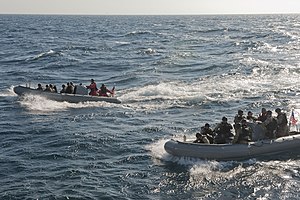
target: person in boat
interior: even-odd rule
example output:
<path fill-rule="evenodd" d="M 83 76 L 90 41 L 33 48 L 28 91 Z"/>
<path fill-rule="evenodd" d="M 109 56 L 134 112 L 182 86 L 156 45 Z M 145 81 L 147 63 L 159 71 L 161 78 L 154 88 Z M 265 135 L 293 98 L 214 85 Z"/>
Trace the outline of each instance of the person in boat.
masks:
<path fill-rule="evenodd" d="M 112 95 L 113 97 L 114 91 L 114 86 L 113 89 L 111 91 L 108 89 L 107 88 L 104 83 L 103 85 L 102 83 L 102 85 L 98 92 L 99 96 L 103 96 L 108 97 L 109 96 L 108 93 Z"/>
<path fill-rule="evenodd" d="M 49 85 L 46 85 L 44 91 L 45 92 L 52 92 L 52 91 Z"/>
<path fill-rule="evenodd" d="M 240 124 L 237 125 L 236 133 L 234 137 L 233 143 L 237 143 L 244 144 L 250 142 L 252 137 L 252 129 L 248 126 L 247 121 L 246 119 L 243 119 Z"/>
<path fill-rule="evenodd" d="M 57 89 L 56 85 L 53 85 L 53 92 L 57 93 L 58 92 Z"/>
<path fill-rule="evenodd" d="M 222 120 L 222 122 L 218 124 L 214 130 L 214 132 L 216 135 L 214 139 L 214 143 L 220 144 L 230 142 L 230 139 L 233 135 L 232 131 L 233 129 L 232 125 L 227 122 L 227 118 L 225 117 L 223 117 Z"/>
<path fill-rule="evenodd" d="M 238 110 L 238 114 L 235 116 L 234 121 L 235 124 L 240 124 L 243 119 L 245 119 L 245 115 L 244 117 L 243 112 L 242 110 Z"/>
<path fill-rule="evenodd" d="M 41 84 L 39 82 L 38 85 L 37 90 L 39 90 L 43 91 L 43 88 Z"/>
<path fill-rule="evenodd" d="M 246 119 L 251 122 L 253 122 L 257 121 L 257 118 L 252 115 L 254 114 L 250 111 L 248 111 Z"/>
<path fill-rule="evenodd" d="M 213 135 L 213 131 L 210 127 L 210 124 L 206 123 L 205 125 L 201 127 L 201 132 L 200 132 L 203 136 L 207 136 L 206 137 L 209 141 L 209 143 L 213 143 L 214 137 L 213 138 L 214 133 Z"/>
<path fill-rule="evenodd" d="M 60 93 L 66 93 L 66 88 L 65 84 L 62 84 L 62 90 L 61 88 Z"/>
<path fill-rule="evenodd" d="M 267 112 L 266 108 L 262 108 L 261 111 L 261 113 L 259 115 L 257 120 L 263 122 L 267 119 Z"/>
<path fill-rule="evenodd" d="M 196 133 L 196 140 L 192 142 L 195 143 L 204 143 L 209 144 L 210 143 L 208 139 L 205 135 L 203 135 L 200 133 Z"/>
<path fill-rule="evenodd" d="M 245 115 L 244 117 L 243 112 L 242 110 L 238 110 L 238 114 L 234 117 L 234 125 L 235 133 L 237 131 L 236 128 L 237 124 L 240 124 L 243 119 L 245 119 Z"/>
<path fill-rule="evenodd" d="M 89 95 L 96 96 L 97 94 L 97 89 L 98 91 L 97 86 L 94 80 L 95 79 L 91 79 L 91 84 L 88 86 L 85 87 L 88 89 L 90 89 Z"/>
<path fill-rule="evenodd" d="M 50 91 L 53 92 L 54 92 L 54 88 L 52 84 L 49 84 Z"/>
<path fill-rule="evenodd" d="M 287 117 L 285 112 L 284 114 L 280 108 L 278 108 L 274 111 L 277 113 L 277 122 L 276 137 L 280 137 L 287 136 L 289 135 L 288 122 Z"/>
<path fill-rule="evenodd" d="M 72 82 L 68 82 L 66 88 L 65 93 L 69 94 L 73 94 L 74 92 L 74 88 Z"/>
<path fill-rule="evenodd" d="M 74 90 L 74 94 L 87 95 L 88 95 L 88 91 L 87 88 L 82 85 L 82 83 L 78 84 L 80 85 L 75 85 Z"/>
<path fill-rule="evenodd" d="M 266 117 L 267 116 L 266 120 L 262 123 L 265 126 L 266 130 L 265 136 L 270 139 L 274 139 L 275 138 L 275 134 L 277 127 L 277 121 L 272 115 L 272 111 L 269 110 L 268 109 Z"/>

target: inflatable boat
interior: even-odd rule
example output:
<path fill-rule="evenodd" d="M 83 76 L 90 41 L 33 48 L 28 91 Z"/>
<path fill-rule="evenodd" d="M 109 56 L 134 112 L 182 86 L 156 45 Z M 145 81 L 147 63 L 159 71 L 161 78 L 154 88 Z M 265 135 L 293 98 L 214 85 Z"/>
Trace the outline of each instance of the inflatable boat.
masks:
<path fill-rule="evenodd" d="M 87 102 L 87 101 L 94 102 L 104 101 L 106 102 L 120 104 L 121 102 L 120 100 L 114 97 L 93 96 L 89 95 L 71 94 L 62 93 L 62 94 L 59 93 L 47 92 L 24 86 L 16 86 L 12 89 L 17 95 L 21 96 L 27 94 L 34 95 L 38 95 L 46 98 L 50 100 L 58 101 L 62 102 L 64 101 L 72 103 Z"/>
<path fill-rule="evenodd" d="M 209 144 L 188 142 L 180 141 L 172 139 L 166 142 L 164 146 L 165 151 L 173 156 L 186 157 L 191 157 L 210 160 L 241 160 L 258 157 L 266 155 L 279 154 L 285 152 L 295 152 L 300 149 L 300 133 L 298 132 L 293 133 L 293 135 L 282 137 L 275 139 L 269 139 L 261 140 L 253 142 L 249 142 L 246 144 L 230 144 L 232 143 L 224 144 Z"/>

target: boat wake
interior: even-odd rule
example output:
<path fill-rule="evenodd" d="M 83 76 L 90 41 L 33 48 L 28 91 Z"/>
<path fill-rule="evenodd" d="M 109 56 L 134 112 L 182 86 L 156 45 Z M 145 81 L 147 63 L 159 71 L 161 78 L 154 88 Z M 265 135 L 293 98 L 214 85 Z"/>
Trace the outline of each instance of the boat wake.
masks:
<path fill-rule="evenodd" d="M 104 102 L 89 102 L 75 103 L 63 102 L 53 101 L 41 96 L 35 95 L 23 95 L 19 100 L 21 106 L 26 108 L 27 110 L 35 112 L 53 112 L 64 111 L 69 109 L 78 108 L 83 108 L 102 107 L 115 107 L 118 105 L 114 105 L 110 103 Z"/>
<path fill-rule="evenodd" d="M 4 90 L 5 91 L 0 91 L 0 97 L 12 97 L 17 96 L 16 92 L 15 94 L 13 90 L 14 86 L 9 86 L 11 87 Z"/>

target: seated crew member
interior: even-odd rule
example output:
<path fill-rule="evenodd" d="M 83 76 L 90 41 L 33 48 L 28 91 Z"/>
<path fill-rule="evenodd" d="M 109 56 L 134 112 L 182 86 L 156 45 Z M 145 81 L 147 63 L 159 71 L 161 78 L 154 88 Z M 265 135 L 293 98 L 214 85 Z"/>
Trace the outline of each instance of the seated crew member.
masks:
<path fill-rule="evenodd" d="M 252 137 L 252 132 L 251 128 L 247 125 L 247 122 L 244 118 L 241 122 L 241 125 L 238 125 L 236 131 L 236 135 L 235 135 L 233 143 L 241 143 L 241 144 L 250 142 Z"/>
<path fill-rule="evenodd" d="M 214 143 L 220 144 L 229 142 L 231 137 L 233 136 L 232 132 L 233 128 L 232 125 L 227 122 L 227 118 L 225 117 L 223 117 L 222 120 L 222 122 L 218 124 L 214 131 L 216 134 L 215 140 Z"/>
<path fill-rule="evenodd" d="M 195 143 L 204 143 L 209 144 L 210 143 L 206 136 L 201 134 L 202 133 L 196 133 L 196 140 L 192 142 Z"/>
<path fill-rule="evenodd" d="M 214 139 L 213 134 L 214 136 L 212 129 L 211 129 L 209 124 L 207 123 L 202 127 L 201 128 L 201 134 L 205 136 L 206 136 L 209 141 L 209 143 L 210 143 L 212 144 Z"/>
<path fill-rule="evenodd" d="M 275 137 L 275 132 L 277 128 L 277 123 L 276 119 L 272 116 L 272 111 L 268 110 L 266 116 L 267 116 L 266 120 L 261 124 L 264 125 L 266 129 L 266 137 L 270 139 L 276 138 Z"/>
<path fill-rule="evenodd" d="M 261 111 L 261 113 L 259 115 L 257 120 L 263 122 L 267 119 L 267 112 L 266 108 L 262 108 Z"/>
<path fill-rule="evenodd" d="M 252 122 L 258 121 L 257 120 L 257 118 L 252 115 L 254 114 L 250 111 L 248 111 L 248 115 L 247 115 L 246 119 Z"/>
<path fill-rule="evenodd" d="M 69 94 L 73 94 L 74 93 L 74 89 L 73 85 L 69 82 L 68 81 L 66 88 L 65 93 Z"/>
<path fill-rule="evenodd" d="M 97 89 L 98 91 L 97 86 L 94 80 L 95 79 L 91 79 L 91 84 L 89 86 L 85 86 L 88 88 L 86 89 L 90 89 L 89 95 L 96 96 L 97 94 Z"/>
<path fill-rule="evenodd" d="M 39 82 L 38 85 L 37 90 L 41 90 L 42 92 L 43 89 L 41 84 Z"/>
<path fill-rule="evenodd" d="M 288 122 L 287 118 L 286 113 L 282 112 L 280 108 L 278 108 L 274 111 L 277 113 L 277 122 L 276 137 L 280 137 L 287 136 L 289 135 Z"/>
<path fill-rule="evenodd" d="M 233 124 L 236 133 L 237 130 L 236 129 L 237 124 L 241 124 L 241 121 L 246 118 L 245 117 L 243 114 L 243 111 L 242 110 L 238 110 L 238 114 L 234 117 L 234 126 Z"/>
<path fill-rule="evenodd" d="M 61 93 L 66 93 L 66 87 L 63 83 L 62 86 L 62 88 L 60 92 Z"/>
<path fill-rule="evenodd" d="M 46 85 L 44 91 L 47 92 L 52 92 L 51 87 L 50 89 L 49 85 Z"/>
<path fill-rule="evenodd" d="M 109 92 L 112 96 L 114 93 L 114 87 L 111 92 L 108 88 L 107 90 L 107 88 L 104 83 L 103 85 L 102 83 L 102 85 L 98 92 L 99 96 L 103 96 L 108 97 L 109 96 L 108 94 Z"/>
<path fill-rule="evenodd" d="M 245 119 L 244 114 L 243 116 L 243 111 L 242 110 L 238 110 L 238 114 L 235 116 L 234 121 L 235 124 L 241 123 L 242 120 Z"/>
<path fill-rule="evenodd" d="M 54 92 L 52 93 L 57 92 L 56 86 L 51 84 L 49 84 L 49 85 L 51 92 Z"/>

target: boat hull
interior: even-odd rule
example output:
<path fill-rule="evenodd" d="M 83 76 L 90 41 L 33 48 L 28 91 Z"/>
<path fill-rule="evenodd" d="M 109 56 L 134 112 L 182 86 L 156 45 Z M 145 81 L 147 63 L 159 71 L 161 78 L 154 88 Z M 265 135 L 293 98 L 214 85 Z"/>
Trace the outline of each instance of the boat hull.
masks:
<path fill-rule="evenodd" d="M 299 148 L 300 150 L 300 134 L 288 136 L 272 140 L 263 140 L 255 142 L 250 142 L 247 144 L 203 144 L 187 142 L 182 142 L 174 140 L 173 139 L 166 142 L 164 146 L 165 150 L 170 154 L 174 156 L 187 157 L 192 157 L 211 160 L 242 160 L 250 158 L 258 157 L 266 155 L 276 154 L 284 152 L 293 152 L 292 150 Z"/>
<path fill-rule="evenodd" d="M 71 94 L 67 94 L 63 93 L 63 94 L 47 92 L 42 91 L 27 87 L 21 86 L 17 86 L 13 88 L 14 92 L 18 95 L 21 96 L 26 94 L 37 95 L 47 98 L 47 99 L 61 102 L 65 102 L 64 101 L 72 103 L 87 102 L 87 101 L 94 102 L 104 101 L 106 102 L 119 104 L 122 102 L 118 99 L 113 97 L 107 97 L 93 96 L 87 95 Z"/>

